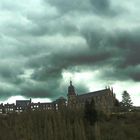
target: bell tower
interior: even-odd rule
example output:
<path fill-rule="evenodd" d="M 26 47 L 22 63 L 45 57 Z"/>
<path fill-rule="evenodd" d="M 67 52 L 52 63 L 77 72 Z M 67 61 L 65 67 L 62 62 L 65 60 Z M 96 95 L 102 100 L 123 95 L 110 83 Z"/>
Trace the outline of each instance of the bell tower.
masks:
<path fill-rule="evenodd" d="M 75 88 L 72 84 L 72 81 L 70 79 L 70 84 L 68 88 L 68 95 L 67 93 L 68 99 L 68 106 L 73 107 L 76 105 L 76 96 L 77 96 L 75 92 Z"/>
<path fill-rule="evenodd" d="M 70 84 L 68 88 L 68 96 L 73 95 L 77 95 L 75 93 L 75 89 L 73 85 L 72 86 L 72 81 L 70 79 Z"/>

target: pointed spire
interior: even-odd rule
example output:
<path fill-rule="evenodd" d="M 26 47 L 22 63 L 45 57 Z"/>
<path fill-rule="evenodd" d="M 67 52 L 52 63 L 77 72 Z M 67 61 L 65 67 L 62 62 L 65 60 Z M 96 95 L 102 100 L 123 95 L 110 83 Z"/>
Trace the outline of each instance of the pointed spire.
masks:
<path fill-rule="evenodd" d="M 72 84 L 72 80 L 70 78 L 70 84 L 68 88 L 68 95 L 77 95 L 75 93 L 75 89 L 73 85 Z"/>
<path fill-rule="evenodd" d="M 72 82 L 70 78 L 70 87 L 72 84 Z"/>
<path fill-rule="evenodd" d="M 72 79 L 71 81 L 72 78 L 70 76 L 70 86 L 72 86 Z"/>

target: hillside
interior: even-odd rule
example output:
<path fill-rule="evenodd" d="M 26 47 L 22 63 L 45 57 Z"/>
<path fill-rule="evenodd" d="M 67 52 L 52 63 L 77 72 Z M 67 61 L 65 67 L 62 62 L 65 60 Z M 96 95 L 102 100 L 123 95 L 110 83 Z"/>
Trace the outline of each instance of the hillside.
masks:
<path fill-rule="evenodd" d="M 92 140 L 96 139 L 101 140 L 139 140 L 140 138 L 140 113 L 139 113 L 114 114 L 109 116 L 107 116 L 101 113 L 98 113 L 98 122 L 97 120 L 95 124 L 90 124 L 88 120 L 84 118 L 84 111 L 82 110 L 72 110 L 52 111 L 47 110 L 49 111 L 43 111 L 25 112 L 20 114 L 16 114 L 0 115 L 0 140 Z"/>

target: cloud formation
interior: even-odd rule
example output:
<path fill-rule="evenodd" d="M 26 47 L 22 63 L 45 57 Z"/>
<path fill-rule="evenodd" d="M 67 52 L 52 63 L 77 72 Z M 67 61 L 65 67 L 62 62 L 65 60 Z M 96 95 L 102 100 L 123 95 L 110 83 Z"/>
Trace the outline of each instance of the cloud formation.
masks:
<path fill-rule="evenodd" d="M 63 76 L 64 71 L 68 71 L 72 73 L 78 72 L 79 73 L 89 71 L 94 73 L 97 69 L 99 71 L 98 80 L 103 80 L 112 82 L 119 81 L 126 81 L 131 80 L 138 83 L 140 82 L 140 54 L 139 56 L 140 49 L 139 44 L 140 46 L 140 25 L 139 27 L 140 20 L 137 15 L 139 11 L 138 0 L 133 2 L 106 0 L 74 0 L 70 1 L 66 0 L 41 0 L 31 1 L 24 0 L 20 2 L 17 0 L 13 1 L 7 0 L 1 0 L 0 7 L 0 27 L 1 29 L 0 38 L 0 92 L 1 98 L 5 99 L 14 95 L 22 95 L 26 97 L 45 97 L 53 99 L 61 95 L 66 95 L 67 89 L 66 90 L 67 84 Z M 87 91 L 87 86 L 85 81 L 80 87 L 81 83 L 77 84 L 77 89 L 80 93 Z"/>

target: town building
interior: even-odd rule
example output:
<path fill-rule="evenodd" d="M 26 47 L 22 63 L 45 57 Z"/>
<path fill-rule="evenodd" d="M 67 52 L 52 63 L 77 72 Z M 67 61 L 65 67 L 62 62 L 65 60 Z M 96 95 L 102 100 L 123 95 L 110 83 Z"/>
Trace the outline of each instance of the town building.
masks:
<path fill-rule="evenodd" d="M 65 107 L 74 109 L 75 108 L 83 108 L 86 102 L 91 102 L 91 100 L 94 100 L 96 109 L 108 113 L 112 112 L 114 108 L 115 102 L 116 100 L 114 92 L 113 94 L 113 89 L 108 88 L 101 90 L 93 92 L 86 93 L 78 95 L 75 91 L 75 87 L 73 86 L 72 81 L 70 81 L 70 85 L 68 86 L 68 90 L 67 99 L 66 99 L 63 97 L 61 97 L 50 103 L 44 102 L 46 103 L 39 103 L 41 102 L 35 103 L 33 103 L 30 98 L 30 100 L 16 100 L 16 104 L 8 104 L 8 103 L 4 105 L 2 104 L 0 104 L 0 113 L 10 113 L 15 112 L 19 113 L 24 111 L 47 110 L 57 110 L 65 108 Z"/>

